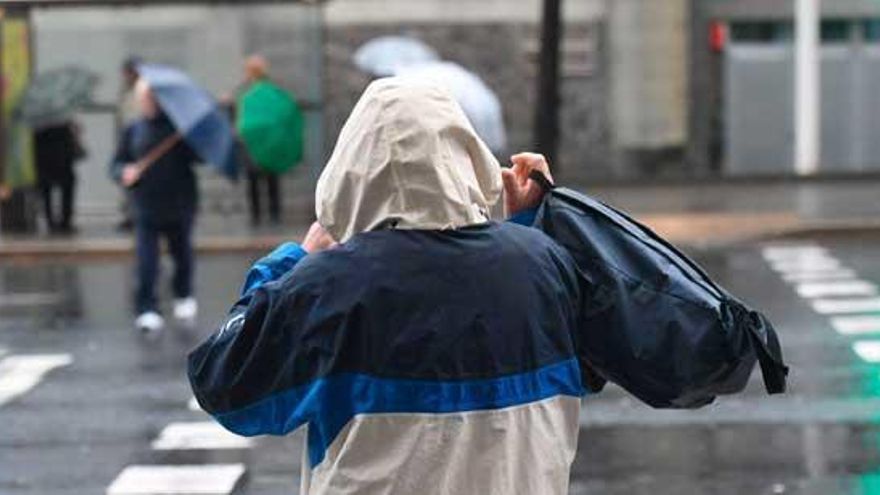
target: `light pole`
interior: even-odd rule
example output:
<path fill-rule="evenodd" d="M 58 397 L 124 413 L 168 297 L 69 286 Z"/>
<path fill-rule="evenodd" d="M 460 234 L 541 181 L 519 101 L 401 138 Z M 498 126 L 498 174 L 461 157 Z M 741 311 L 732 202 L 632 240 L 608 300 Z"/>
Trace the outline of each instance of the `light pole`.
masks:
<path fill-rule="evenodd" d="M 820 16 L 819 11 L 819 0 L 795 0 L 795 103 L 794 108 L 795 134 L 794 167 L 797 174 L 802 176 L 815 174 L 818 170 L 820 154 L 821 126 L 819 31 Z"/>
<path fill-rule="evenodd" d="M 562 0 L 544 0 L 541 27 L 541 43 L 538 66 L 537 89 L 537 96 L 534 120 L 535 124 L 535 142 L 536 150 L 545 155 L 550 162 L 554 164 L 554 172 L 558 174 L 561 167 L 555 161 L 558 144 L 559 125 L 558 121 L 559 95 L 559 61 L 560 41 L 562 32 L 561 11 Z"/>

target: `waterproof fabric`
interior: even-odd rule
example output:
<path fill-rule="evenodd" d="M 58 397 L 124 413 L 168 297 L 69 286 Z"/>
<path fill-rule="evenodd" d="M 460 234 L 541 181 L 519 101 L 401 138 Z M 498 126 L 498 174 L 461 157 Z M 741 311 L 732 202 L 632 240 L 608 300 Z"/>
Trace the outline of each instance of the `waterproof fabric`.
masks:
<path fill-rule="evenodd" d="M 441 85 L 454 96 L 480 137 L 494 153 L 503 153 L 507 147 L 507 138 L 501 103 L 494 91 L 475 73 L 455 63 L 446 61 L 442 62 L 438 61 L 400 67 L 396 72 L 396 75 Z"/>
<path fill-rule="evenodd" d="M 177 69 L 157 64 L 142 64 L 137 67 L 138 75 L 147 82 L 161 109 L 192 150 L 196 152 L 201 159 L 223 175 L 231 179 L 237 178 L 238 164 L 236 153 L 236 142 L 231 123 L 219 108 L 214 98 L 184 73 Z"/>
<path fill-rule="evenodd" d="M 304 120 L 299 107 L 293 97 L 286 91 L 267 79 L 263 79 L 253 83 L 237 98 L 236 127 L 251 159 L 261 170 L 275 174 L 286 172 L 299 163 L 303 156 Z"/>
<path fill-rule="evenodd" d="M 417 81 L 394 77 L 374 81 L 366 90 L 341 131 L 336 147 L 317 184 L 316 211 L 318 220 L 337 241 L 343 242 L 360 232 L 383 228 L 410 229 L 450 229 L 488 221 L 491 207 L 499 200 L 502 187 L 499 163 L 477 135 L 461 108 L 446 90 Z"/>
<path fill-rule="evenodd" d="M 577 329 L 583 282 L 569 254 L 538 230 L 509 223 L 491 223 L 450 230 L 384 230 L 360 233 L 339 247 L 308 256 L 297 245 L 287 244 L 257 263 L 247 277 L 242 296 L 218 331 L 189 355 L 188 375 L 200 406 L 228 429 L 241 435 L 285 434 L 307 424 L 307 451 L 302 478 L 304 495 L 349 493 L 394 495 L 429 494 L 567 494 L 570 466 L 576 450 L 581 396 L 586 393 L 580 363 Z"/>
<path fill-rule="evenodd" d="M 696 264 L 648 229 L 615 209 L 587 196 L 565 188 L 553 188 L 542 176 L 533 174 L 550 191 L 537 213 L 534 224 L 570 252 L 592 288 L 580 324 L 585 356 L 589 365 L 604 378 L 621 386 L 649 405 L 660 408 L 695 408 L 711 403 L 716 396 L 741 391 L 746 385 L 756 360 L 760 362 L 768 393 L 784 392 L 787 372 L 778 338 L 770 322 L 761 314 L 749 308 L 716 284 Z"/>

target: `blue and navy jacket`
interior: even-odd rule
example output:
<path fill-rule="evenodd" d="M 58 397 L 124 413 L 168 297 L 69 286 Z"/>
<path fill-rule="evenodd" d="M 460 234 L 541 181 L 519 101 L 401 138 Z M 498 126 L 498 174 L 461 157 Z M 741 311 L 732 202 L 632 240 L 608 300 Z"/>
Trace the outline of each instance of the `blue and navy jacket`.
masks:
<path fill-rule="evenodd" d="M 567 494 L 569 470 L 576 448 L 580 399 L 586 392 L 577 328 L 586 284 L 568 253 L 540 231 L 508 222 L 486 224 L 446 231 L 384 230 L 358 234 L 342 246 L 308 256 L 297 244 L 284 244 L 254 265 L 247 277 L 241 296 L 218 331 L 189 355 L 189 378 L 200 405 L 226 428 L 241 435 L 283 435 L 307 424 L 307 455 L 304 465 L 302 494 L 372 493 Z"/>

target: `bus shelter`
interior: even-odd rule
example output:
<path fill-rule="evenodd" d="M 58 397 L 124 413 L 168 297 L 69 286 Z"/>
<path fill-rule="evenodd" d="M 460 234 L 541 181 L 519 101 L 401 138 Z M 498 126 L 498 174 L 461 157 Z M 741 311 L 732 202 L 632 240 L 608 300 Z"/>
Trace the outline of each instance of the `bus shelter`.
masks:
<path fill-rule="evenodd" d="M 319 0 L 154 0 L 150 1 L 114 0 L 0 0 L 0 65 L 3 83 L 0 111 L 0 231 L 33 231 L 36 206 L 30 191 L 34 181 L 31 130 L 16 123 L 12 114 L 32 74 L 74 64 L 100 76 L 93 103 L 76 116 L 88 156 L 77 166 L 78 184 L 77 210 L 79 216 L 111 222 L 118 213 L 121 192 L 106 176 L 119 130 L 117 107 L 122 91 L 120 67 L 129 56 L 182 68 L 218 98 L 232 93 L 242 77 L 242 62 L 247 55 L 258 52 L 270 61 L 272 78 L 295 94 L 307 117 L 305 161 L 299 169 L 285 177 L 286 196 L 311 201 L 311 193 L 324 154 L 323 91 L 323 2 Z M 243 185 L 230 185 L 206 172 L 201 180 L 202 212 L 225 218 L 244 209 Z M 301 211 L 309 205 L 289 205 Z"/>

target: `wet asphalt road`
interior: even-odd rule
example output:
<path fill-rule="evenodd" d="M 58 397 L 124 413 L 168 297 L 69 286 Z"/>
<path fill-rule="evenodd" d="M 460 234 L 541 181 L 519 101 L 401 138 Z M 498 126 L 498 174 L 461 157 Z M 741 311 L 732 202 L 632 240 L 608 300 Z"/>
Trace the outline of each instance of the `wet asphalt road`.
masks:
<path fill-rule="evenodd" d="M 168 329 L 159 339 L 145 340 L 131 329 L 127 310 L 132 278 L 127 262 L 60 264 L 0 265 L 0 495 L 103 494 L 125 468 L 132 465 L 170 465 L 243 464 L 247 471 L 235 494 L 296 494 L 302 442 L 298 436 L 258 439 L 253 446 L 229 449 L 154 449 L 151 444 L 170 423 L 206 421 L 204 414 L 186 407 L 191 396 L 184 374 L 184 358 L 188 350 L 214 327 L 236 295 L 243 273 L 251 260 L 240 256 L 199 259 L 197 282 L 202 313 L 198 331 Z M 871 334 L 845 335 L 834 329 L 829 315 L 818 314 L 810 305 L 817 298 L 800 296 L 762 256 L 764 245 L 747 245 L 720 251 L 693 253 L 725 287 L 766 312 L 777 326 L 792 370 L 790 393 L 780 397 L 765 397 L 757 371 L 747 391 L 698 411 L 653 411 L 612 387 L 586 401 L 578 453 L 572 476 L 572 494 L 829 494 L 880 495 L 880 365 L 870 352 L 856 352 L 857 342 L 871 341 Z M 855 238 L 800 240 L 797 245 L 821 245 L 828 256 L 853 271 L 849 278 L 880 285 L 880 235 Z M 4 402 L 2 371 L 15 357 L 68 355 L 70 361 L 46 372 L 33 387 Z M 806 262 L 806 272 L 823 260 Z M 880 310 L 869 310 L 861 315 L 880 316 Z"/>

